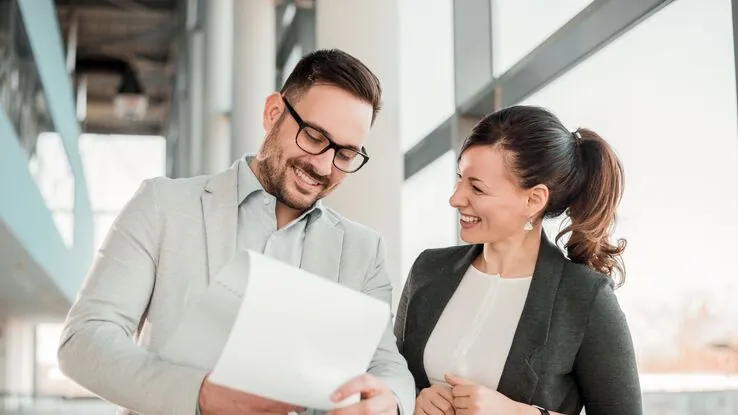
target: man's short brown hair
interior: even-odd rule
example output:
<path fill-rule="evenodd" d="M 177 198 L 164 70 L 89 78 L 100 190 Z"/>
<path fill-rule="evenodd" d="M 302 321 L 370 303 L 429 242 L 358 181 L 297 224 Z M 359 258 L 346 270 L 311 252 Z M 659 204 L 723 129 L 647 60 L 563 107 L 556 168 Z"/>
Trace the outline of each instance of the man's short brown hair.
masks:
<path fill-rule="evenodd" d="M 356 97 L 372 105 L 373 109 L 372 124 L 381 108 L 381 96 L 382 92 L 380 82 L 376 76 L 369 68 L 356 58 L 347 53 L 337 49 L 315 51 L 303 57 L 297 64 L 285 82 L 281 90 L 282 94 L 291 100 L 297 101 L 310 87 L 318 85 L 326 85 L 338 87 L 350 93 Z"/>

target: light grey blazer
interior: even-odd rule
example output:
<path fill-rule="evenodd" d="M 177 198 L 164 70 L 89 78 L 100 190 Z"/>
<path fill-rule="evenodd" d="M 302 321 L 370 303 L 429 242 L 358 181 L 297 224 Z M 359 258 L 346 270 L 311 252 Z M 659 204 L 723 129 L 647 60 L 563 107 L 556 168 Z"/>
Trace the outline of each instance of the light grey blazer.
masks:
<path fill-rule="evenodd" d="M 226 340 L 241 302 L 246 281 L 218 281 L 215 277 L 235 252 L 237 227 L 237 164 L 218 175 L 175 180 L 162 178 L 145 181 L 115 222 L 93 263 L 81 290 L 67 317 L 58 353 L 61 370 L 69 377 L 98 396 L 122 407 L 120 414 L 195 414 L 199 388 L 208 371 L 213 367 Z M 376 232 L 346 219 L 328 208 L 310 225 L 306 233 L 302 264 L 303 269 L 385 301 L 390 307 L 392 290 L 386 267 L 383 242 Z M 414 410 L 415 390 L 412 376 L 397 349 L 390 322 L 367 371 L 384 380 L 398 396 L 401 412 L 411 415 Z"/>

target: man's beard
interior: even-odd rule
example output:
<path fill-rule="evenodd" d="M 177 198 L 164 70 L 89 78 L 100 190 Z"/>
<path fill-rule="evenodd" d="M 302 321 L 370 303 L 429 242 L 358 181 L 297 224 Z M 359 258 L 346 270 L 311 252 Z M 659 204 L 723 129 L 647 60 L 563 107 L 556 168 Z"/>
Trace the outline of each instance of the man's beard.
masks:
<path fill-rule="evenodd" d="M 264 189 L 282 203 L 292 209 L 303 211 L 311 207 L 316 201 L 324 196 L 324 192 L 327 186 L 327 178 L 319 175 L 311 165 L 294 158 L 285 160 L 283 158 L 283 151 L 277 147 L 279 128 L 276 128 L 273 132 L 266 137 L 263 152 L 265 157 L 257 160 Z M 320 192 L 311 200 L 306 201 L 298 196 L 290 193 L 287 188 L 287 176 L 289 171 L 295 167 L 303 171 L 314 180 L 318 182 L 322 188 Z"/>

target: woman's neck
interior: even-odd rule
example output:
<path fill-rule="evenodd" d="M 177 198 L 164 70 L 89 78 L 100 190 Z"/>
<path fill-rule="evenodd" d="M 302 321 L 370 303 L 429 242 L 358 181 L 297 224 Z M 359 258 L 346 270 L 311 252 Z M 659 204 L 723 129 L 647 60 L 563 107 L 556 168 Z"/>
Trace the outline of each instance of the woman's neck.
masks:
<path fill-rule="evenodd" d="M 502 241 L 494 243 L 485 243 L 482 254 L 476 259 L 474 265 L 481 271 L 488 274 L 498 274 L 502 277 L 509 278 L 515 278 L 528 277 L 532 276 L 535 269 L 541 242 L 541 227 L 537 225 L 534 229 L 520 236 L 515 237 Z"/>

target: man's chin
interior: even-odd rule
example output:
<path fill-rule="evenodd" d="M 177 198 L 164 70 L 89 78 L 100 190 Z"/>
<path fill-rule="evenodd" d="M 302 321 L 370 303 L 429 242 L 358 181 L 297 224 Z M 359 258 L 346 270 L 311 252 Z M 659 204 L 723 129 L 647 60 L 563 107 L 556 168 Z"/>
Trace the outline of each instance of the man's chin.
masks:
<path fill-rule="evenodd" d="M 280 201 L 285 205 L 296 210 L 303 211 L 308 209 L 313 206 L 316 201 L 319 200 L 317 196 L 299 194 L 299 196 L 292 194 L 286 195 L 287 197 Z"/>

